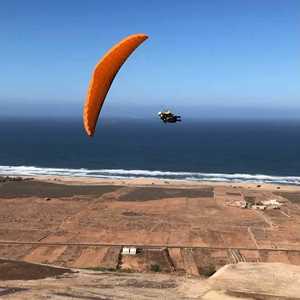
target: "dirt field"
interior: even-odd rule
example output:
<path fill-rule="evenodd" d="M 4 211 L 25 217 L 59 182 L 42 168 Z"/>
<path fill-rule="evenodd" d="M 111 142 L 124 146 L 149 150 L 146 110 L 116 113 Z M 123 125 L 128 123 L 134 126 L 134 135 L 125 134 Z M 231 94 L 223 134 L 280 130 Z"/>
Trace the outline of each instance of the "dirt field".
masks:
<path fill-rule="evenodd" d="M 49 277 L 55 277 L 59 276 L 63 274 L 68 274 L 73 272 L 69 269 L 40 265 L 32 264 L 30 263 L 17 261 L 7 260 L 0 259 L 0 281 L 15 280 L 30 280 L 41 279 Z"/>
<path fill-rule="evenodd" d="M 291 300 L 300 299 L 300 267 L 284 264 L 240 263 L 223 267 L 209 279 L 181 276 L 175 276 L 171 274 L 149 273 L 106 272 L 93 270 L 68 270 L 21 262 L 1 261 L 0 266 L 0 274 L 6 273 L 8 264 L 10 274 L 6 276 L 2 275 L 0 283 L 0 299 L 18 299 L 22 300 L 35 299 L 53 299 L 57 300 L 70 299 L 101 300 L 112 300 L 116 299 L 129 300 L 135 299 L 139 300 L 154 299 L 188 300 L 188 299 L 211 300 Z"/>
<path fill-rule="evenodd" d="M 6 181 L 0 183 L 0 257 L 69 267 L 86 268 L 129 269 L 140 271 L 148 271 L 156 267 L 162 272 L 186 272 L 193 275 L 206 275 L 229 263 L 247 262 L 282 262 L 292 264 L 300 264 L 300 195 L 299 188 L 280 186 L 233 185 L 181 184 L 144 184 L 128 184 L 121 181 L 116 181 L 110 184 L 106 181 L 86 183 L 52 180 L 45 181 L 28 180 L 24 181 Z M 284 204 L 279 209 L 263 210 L 242 209 L 231 204 L 246 199 L 254 203 L 264 200 L 278 200 Z M 122 246 L 129 245 L 141 248 L 141 253 L 131 258 L 121 254 Z"/>

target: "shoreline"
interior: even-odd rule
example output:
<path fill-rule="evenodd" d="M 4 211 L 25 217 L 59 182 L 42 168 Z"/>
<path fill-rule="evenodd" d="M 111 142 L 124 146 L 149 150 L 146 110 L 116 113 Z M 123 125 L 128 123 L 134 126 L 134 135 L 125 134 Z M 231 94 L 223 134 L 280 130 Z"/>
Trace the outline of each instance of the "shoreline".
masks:
<path fill-rule="evenodd" d="M 300 176 L 293 175 L 269 175 L 256 173 L 252 174 L 244 173 L 208 173 L 184 171 L 171 171 L 136 169 L 90 169 L 80 168 L 76 169 L 70 168 L 58 168 L 27 166 L 14 166 L 2 165 L 0 168 L 0 176 L 12 176 L 35 177 L 40 177 L 51 178 L 55 177 L 68 179 L 69 178 L 73 178 L 80 181 L 118 181 L 120 182 L 125 181 L 129 183 L 132 182 L 146 181 L 175 183 L 181 184 L 198 185 L 204 182 L 209 184 L 236 185 L 265 185 L 288 186 L 296 186 L 300 187 Z"/>
<path fill-rule="evenodd" d="M 202 181 L 169 179 L 147 178 L 142 177 L 136 178 L 121 179 L 117 178 L 106 178 L 67 176 L 39 175 L 29 176 L 22 175 L 25 178 L 33 178 L 34 180 L 61 184 L 74 185 L 108 185 L 140 187 L 152 187 L 163 188 L 167 187 L 178 188 L 190 188 L 209 187 L 222 186 L 227 187 L 248 189 L 255 190 L 282 191 L 300 191 L 300 186 L 298 185 L 255 182 L 242 182 Z"/>

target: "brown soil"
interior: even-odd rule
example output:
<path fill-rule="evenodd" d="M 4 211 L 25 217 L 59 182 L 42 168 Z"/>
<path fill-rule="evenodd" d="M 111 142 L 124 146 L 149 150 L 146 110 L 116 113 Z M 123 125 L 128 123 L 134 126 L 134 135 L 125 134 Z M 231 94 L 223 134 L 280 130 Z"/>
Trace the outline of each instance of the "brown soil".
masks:
<path fill-rule="evenodd" d="M 176 290 L 180 283 L 180 277 L 153 273 L 154 274 L 142 274 L 121 272 L 108 272 L 85 270 L 79 270 L 72 273 L 63 274 L 55 277 L 49 278 L 31 280 L 3 281 L 0 284 L 0 296 L 4 295 L 3 299 L 19 299 L 23 300 L 32 299 L 72 299 L 95 300 L 108 300 L 116 299 L 129 300 L 134 299 L 145 300 L 153 298 L 160 299 L 175 299 L 182 300 L 187 298 L 183 297 Z M 14 292 L 14 295 L 8 295 Z"/>
<path fill-rule="evenodd" d="M 24 291 L 27 289 L 19 288 L 4 288 L 0 287 L 0 297 L 1 297 L 12 294 L 22 291 Z"/>
<path fill-rule="evenodd" d="M 123 201 L 144 201 L 157 200 L 169 198 L 180 198 L 185 197 L 190 198 L 209 197 L 213 197 L 213 188 L 190 189 L 186 190 L 187 189 L 174 189 L 150 187 L 145 187 L 143 188 L 136 188 L 132 189 L 127 193 L 121 196 L 120 196 L 118 200 Z"/>
<path fill-rule="evenodd" d="M 44 299 L 72 299 L 95 300 L 106 300 L 119 299 L 126 300 L 137 299 L 141 300 L 154 299 L 169 299 L 186 300 L 190 299 L 209 300 L 293 300 L 300 299 L 300 267 L 284 264 L 241 263 L 224 267 L 208 279 L 183 276 L 175 276 L 170 274 L 146 273 L 107 272 L 86 270 L 79 270 L 75 272 L 62 274 L 53 277 L 31 280 L 8 280 L 0 282 L 0 293 L 1 299 L 17 299 L 24 300 L 31 299 L 35 300 Z M 17 268 L 19 264 L 23 265 L 25 263 L 14 262 Z"/>
<path fill-rule="evenodd" d="M 300 264 L 300 206 L 286 199 L 282 208 L 276 210 L 258 211 L 228 206 L 232 199 L 243 199 L 249 196 L 259 200 L 282 198 L 285 194 L 277 195 L 276 190 L 260 188 L 259 190 L 241 187 L 220 186 L 176 187 L 139 186 L 101 185 L 68 185 L 61 183 L 34 181 L 9 182 L 0 185 L 0 257 L 71 267 L 116 269 L 123 263 L 125 268 L 141 271 L 151 271 L 151 265 L 159 265 L 161 271 L 168 272 L 185 272 L 196 275 L 209 272 L 213 266 L 217 269 L 228 263 L 236 263 L 241 261 L 282 262 L 293 264 Z M 145 250 L 144 255 L 131 258 L 120 257 L 121 245 L 137 245 Z M 152 246 L 168 249 L 168 254 L 160 254 L 146 251 Z M 57 197 L 48 201 L 44 195 Z M 290 187 L 289 193 L 293 192 Z"/>
<path fill-rule="evenodd" d="M 28 280 L 39 279 L 58 276 L 67 273 L 71 273 L 72 271 L 68 269 L 58 268 L 49 266 L 33 264 L 26 262 L 22 262 L 6 260 L 0 259 L 0 280 L 4 281 L 9 280 Z"/>
<path fill-rule="evenodd" d="M 65 293 L 67 292 L 62 293 L 58 292 L 60 293 L 54 293 L 54 295 L 62 297 L 65 299 L 69 299 L 67 298 L 74 299 L 91 300 L 111 300 L 114 299 L 110 297 L 106 297 L 98 296 L 99 297 L 91 296 L 84 296 L 76 295 L 69 293 Z"/>
<path fill-rule="evenodd" d="M 46 182 L 32 181 L 25 181 L 23 180 L 18 182 L 10 181 L 0 184 L 0 198 L 18 198 L 31 197 L 52 198 L 71 197 L 77 195 L 87 195 L 92 196 L 99 197 L 106 193 L 109 193 L 115 191 L 120 187 L 116 186 L 98 186 L 69 185 L 65 185 L 53 183 Z"/>
<path fill-rule="evenodd" d="M 289 200 L 289 201 L 293 203 L 297 203 L 300 204 L 300 193 L 298 192 L 277 192 L 273 193 L 281 196 Z"/>

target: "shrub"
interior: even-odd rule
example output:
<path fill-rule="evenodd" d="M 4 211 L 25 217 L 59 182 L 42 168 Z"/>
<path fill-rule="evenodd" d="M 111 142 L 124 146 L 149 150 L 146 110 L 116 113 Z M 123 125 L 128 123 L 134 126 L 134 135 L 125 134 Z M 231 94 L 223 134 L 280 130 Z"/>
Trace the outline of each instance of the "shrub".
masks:
<path fill-rule="evenodd" d="M 207 276 L 205 277 L 209 277 L 212 276 L 216 271 L 216 267 L 212 264 L 208 264 L 210 265 L 205 266 L 202 268 L 201 268 L 199 273 L 202 275 Z"/>
<path fill-rule="evenodd" d="M 154 272 L 160 272 L 161 270 L 160 266 L 157 264 L 151 264 L 150 270 Z"/>

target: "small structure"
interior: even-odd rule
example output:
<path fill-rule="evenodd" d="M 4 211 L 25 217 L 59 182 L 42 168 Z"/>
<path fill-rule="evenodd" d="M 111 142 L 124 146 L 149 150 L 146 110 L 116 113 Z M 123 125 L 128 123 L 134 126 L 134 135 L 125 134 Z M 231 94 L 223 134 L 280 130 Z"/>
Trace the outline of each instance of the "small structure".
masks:
<path fill-rule="evenodd" d="M 243 208 L 242 209 L 264 210 L 279 209 L 284 205 L 284 200 L 283 200 L 279 198 L 268 198 L 268 195 L 262 195 L 265 199 L 262 199 L 261 195 L 249 194 L 243 196 L 242 194 L 234 193 L 228 193 L 226 194 L 231 196 L 227 198 L 225 198 L 225 205 L 230 206 Z M 240 195 L 240 200 L 239 198 Z"/>
<path fill-rule="evenodd" d="M 266 205 L 267 209 L 280 209 L 280 207 L 284 204 L 280 203 L 277 199 L 271 199 L 267 200 L 261 202 L 265 205 Z"/>
<path fill-rule="evenodd" d="M 122 255 L 136 255 L 137 253 L 137 249 L 134 247 L 123 247 L 122 250 Z"/>
<path fill-rule="evenodd" d="M 254 204 L 256 205 L 252 205 L 251 208 L 257 210 L 265 210 L 266 208 L 266 206 L 264 205 L 258 204 Z"/>

